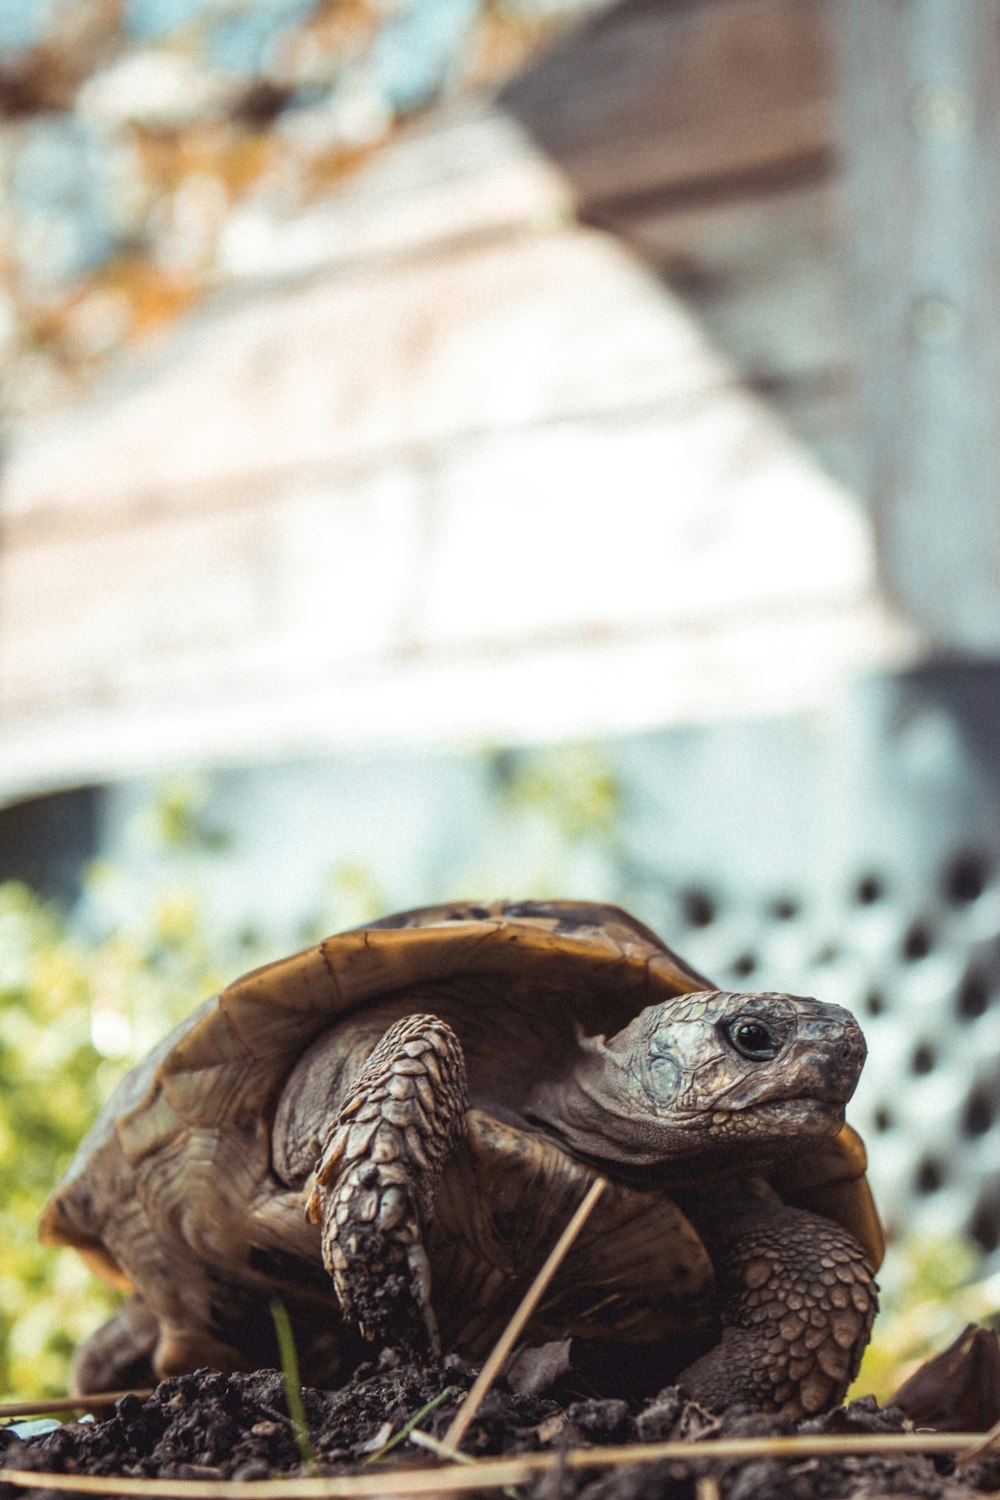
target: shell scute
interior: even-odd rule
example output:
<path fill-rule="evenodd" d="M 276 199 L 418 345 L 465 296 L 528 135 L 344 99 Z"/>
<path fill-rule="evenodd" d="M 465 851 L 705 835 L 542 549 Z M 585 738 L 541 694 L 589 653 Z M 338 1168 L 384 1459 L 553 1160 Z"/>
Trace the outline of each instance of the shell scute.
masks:
<path fill-rule="evenodd" d="M 244 1068 L 258 1054 L 233 1023 L 226 1006 L 224 992 L 199 1023 L 186 1030 L 178 1037 L 174 1046 L 157 1071 L 157 1077 L 189 1072 L 195 1074 L 232 1063 Z"/>
<path fill-rule="evenodd" d="M 186 1123 L 157 1081 L 146 1099 L 135 1108 L 122 1114 L 117 1122 L 115 1133 L 126 1161 L 134 1168 L 147 1157 L 169 1145 L 183 1128 Z"/>

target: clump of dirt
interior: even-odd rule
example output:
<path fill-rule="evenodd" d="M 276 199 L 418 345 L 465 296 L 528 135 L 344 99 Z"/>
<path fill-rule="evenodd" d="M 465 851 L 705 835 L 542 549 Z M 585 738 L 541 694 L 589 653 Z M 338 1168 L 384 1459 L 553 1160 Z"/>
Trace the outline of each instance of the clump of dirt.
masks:
<path fill-rule="evenodd" d="M 475 1367 L 453 1356 L 433 1368 L 412 1365 L 391 1356 L 362 1368 L 343 1389 L 302 1391 L 308 1449 L 289 1414 L 283 1376 L 274 1370 L 227 1376 L 208 1370 L 164 1381 L 149 1398 L 123 1397 L 105 1420 L 68 1423 L 52 1433 L 28 1439 L 0 1432 L 0 1463 L 2 1467 L 108 1476 L 258 1479 L 276 1475 L 374 1473 L 434 1463 L 432 1456 L 399 1433 L 415 1418 L 421 1430 L 441 1440 L 474 1379 Z M 518 1394 L 502 1381 L 486 1396 L 463 1441 L 463 1450 L 474 1457 L 548 1451 L 559 1454 L 589 1446 L 666 1440 L 824 1433 L 849 1434 L 911 1432 L 914 1424 L 896 1406 L 883 1409 L 869 1396 L 819 1418 L 798 1423 L 738 1407 L 711 1416 L 672 1387 L 644 1405 L 579 1389 L 569 1368 L 545 1394 Z M 707 1455 L 701 1461 L 668 1461 L 586 1469 L 555 1468 L 517 1484 L 525 1500 L 692 1500 L 698 1475 L 711 1474 L 723 1500 L 826 1500 L 901 1495 L 929 1500 L 955 1500 L 1000 1488 L 1000 1459 L 958 1472 L 950 1458 L 902 1455 L 720 1461 Z M 39 1493 L 0 1482 L 0 1500 Z"/>

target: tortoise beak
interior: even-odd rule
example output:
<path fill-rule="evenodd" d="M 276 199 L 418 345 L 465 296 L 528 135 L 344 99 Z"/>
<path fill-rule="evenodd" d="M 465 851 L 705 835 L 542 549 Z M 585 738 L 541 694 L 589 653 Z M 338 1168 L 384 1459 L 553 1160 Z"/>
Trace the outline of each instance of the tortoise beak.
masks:
<path fill-rule="evenodd" d="M 867 1054 L 867 1049 L 863 1034 L 853 1015 L 842 1007 L 813 1002 L 817 1010 L 803 1015 L 797 1028 L 793 1048 L 796 1061 L 796 1071 L 802 1082 L 801 1092 L 816 1098 L 846 1104 L 854 1094 Z"/>

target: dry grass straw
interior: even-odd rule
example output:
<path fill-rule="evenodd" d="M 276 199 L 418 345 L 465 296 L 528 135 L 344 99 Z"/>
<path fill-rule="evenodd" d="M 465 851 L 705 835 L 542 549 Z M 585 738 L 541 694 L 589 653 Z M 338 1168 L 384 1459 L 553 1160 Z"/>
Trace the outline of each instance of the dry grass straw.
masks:
<path fill-rule="evenodd" d="M 956 1460 L 958 1467 L 964 1467 L 994 1455 L 1000 1450 L 1000 1422 L 998 1422 L 976 1441 L 973 1446 L 960 1454 Z"/>
<path fill-rule="evenodd" d="M 832 1457 L 914 1453 L 953 1454 L 979 1444 L 982 1433 L 914 1433 L 845 1435 L 671 1441 L 476 1460 L 463 1455 L 462 1462 L 440 1467 L 411 1468 L 341 1477 L 285 1478 L 240 1481 L 124 1478 L 0 1469 L 0 1482 L 55 1491 L 153 1497 L 176 1496 L 178 1500 L 352 1500 L 390 1496 L 405 1497 L 478 1490 L 518 1484 L 561 1467 L 568 1470 L 603 1469 L 668 1460 L 699 1464 L 770 1458 Z"/>
<path fill-rule="evenodd" d="M 153 1394 L 152 1388 L 104 1392 L 92 1395 L 73 1397 L 69 1396 L 45 1400 L 25 1401 L 0 1404 L 0 1421 L 7 1419 L 52 1415 L 97 1409 L 113 1405 L 121 1398 L 130 1395 L 144 1400 Z"/>
<path fill-rule="evenodd" d="M 443 1438 L 443 1448 L 457 1450 L 482 1401 L 535 1309 L 553 1276 L 578 1235 L 607 1184 L 605 1178 L 597 1177 L 547 1257 L 482 1367 L 478 1376 Z"/>

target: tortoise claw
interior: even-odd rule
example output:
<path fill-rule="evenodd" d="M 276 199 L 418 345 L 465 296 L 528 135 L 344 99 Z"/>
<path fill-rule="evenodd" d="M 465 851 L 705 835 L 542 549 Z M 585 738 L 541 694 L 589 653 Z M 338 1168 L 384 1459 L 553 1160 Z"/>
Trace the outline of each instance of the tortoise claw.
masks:
<path fill-rule="evenodd" d="M 411 1246 L 407 1254 L 407 1259 L 411 1274 L 411 1283 L 416 1301 L 422 1313 L 431 1359 L 436 1362 L 441 1358 L 441 1343 L 437 1320 L 431 1302 L 431 1270 L 428 1257 L 423 1245 L 419 1243 Z"/>

